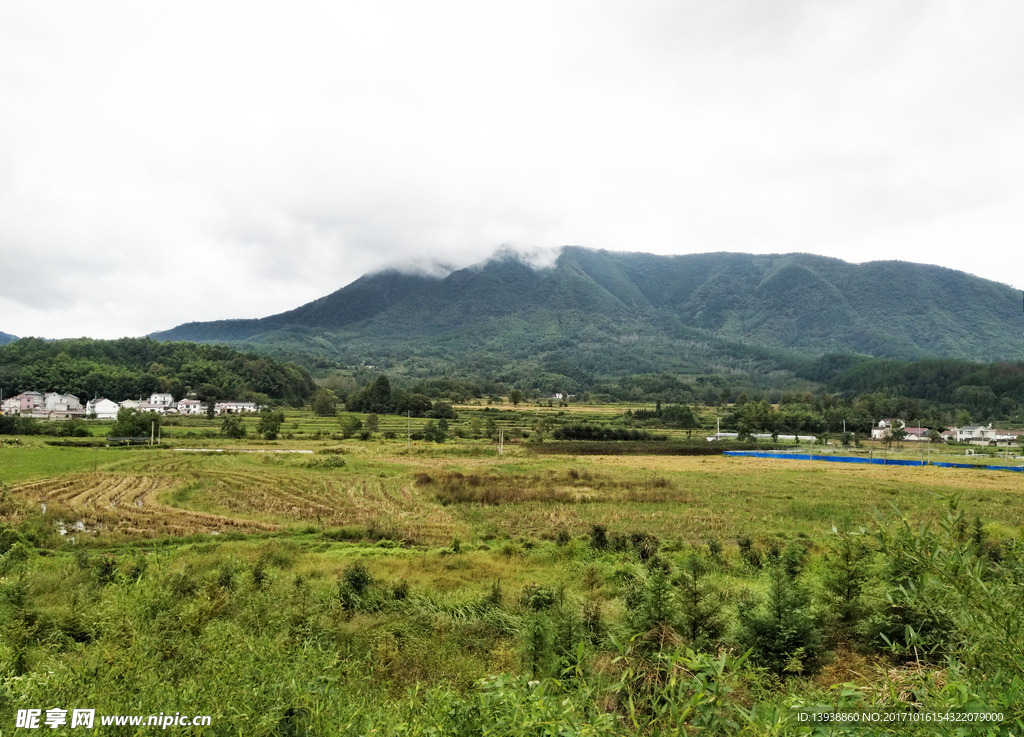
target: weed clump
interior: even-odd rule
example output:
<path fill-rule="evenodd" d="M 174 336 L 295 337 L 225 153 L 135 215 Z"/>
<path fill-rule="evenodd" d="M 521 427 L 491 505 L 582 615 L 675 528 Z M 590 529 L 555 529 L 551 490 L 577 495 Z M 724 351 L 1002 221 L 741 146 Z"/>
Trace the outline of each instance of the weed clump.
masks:
<path fill-rule="evenodd" d="M 708 552 L 711 560 L 716 566 L 721 567 L 723 563 L 723 547 L 721 541 L 716 538 L 712 538 L 707 541 Z"/>
<path fill-rule="evenodd" d="M 524 557 L 524 551 L 522 547 L 513 541 L 509 541 L 504 544 L 500 550 L 501 554 L 508 559 Z"/>
<path fill-rule="evenodd" d="M 95 572 L 97 581 L 100 585 L 107 585 L 115 582 L 118 572 L 116 559 L 112 556 L 107 555 L 101 558 L 96 566 Z"/>
<path fill-rule="evenodd" d="M 343 468 L 347 465 L 344 458 L 339 455 L 317 455 L 303 463 L 303 468 L 325 470 Z"/>
<path fill-rule="evenodd" d="M 403 601 L 408 598 L 410 591 L 410 587 L 408 581 L 403 578 L 393 584 L 391 591 L 393 599 L 397 601 Z"/>
<path fill-rule="evenodd" d="M 737 543 L 741 559 L 752 569 L 759 570 L 762 566 L 762 559 L 760 551 L 755 547 L 753 542 L 749 536 L 744 535 L 737 539 Z"/>
<path fill-rule="evenodd" d="M 493 582 L 487 595 L 484 600 L 485 606 L 496 608 L 500 608 L 503 602 L 504 596 L 500 581 L 499 579 Z"/>

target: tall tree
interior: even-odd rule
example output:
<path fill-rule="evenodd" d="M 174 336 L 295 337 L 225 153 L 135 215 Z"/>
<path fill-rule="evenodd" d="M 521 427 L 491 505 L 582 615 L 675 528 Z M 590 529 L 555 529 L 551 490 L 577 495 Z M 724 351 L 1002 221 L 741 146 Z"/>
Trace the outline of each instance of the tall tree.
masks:
<path fill-rule="evenodd" d="M 319 416 L 334 416 L 336 413 L 337 397 L 333 391 L 322 387 L 313 397 L 311 401 L 311 405 L 313 412 Z"/>

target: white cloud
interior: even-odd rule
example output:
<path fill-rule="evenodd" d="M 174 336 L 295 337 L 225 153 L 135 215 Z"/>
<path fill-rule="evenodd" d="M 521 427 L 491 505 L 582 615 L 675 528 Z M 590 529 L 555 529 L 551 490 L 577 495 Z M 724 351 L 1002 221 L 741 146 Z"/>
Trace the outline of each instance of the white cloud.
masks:
<path fill-rule="evenodd" d="M 814 252 L 855 261 L 890 258 L 936 263 L 1003 281 L 1020 280 L 1024 150 L 1019 134 L 1024 122 L 1024 49 L 1017 38 L 1024 7 L 1007 1 L 935 3 L 905 0 L 823 4 L 806 0 L 694 2 L 443 2 L 180 3 L 161 7 L 109 0 L 85 4 L 55 0 L 0 8 L 0 172 L 0 330 L 21 334 L 114 336 L 145 333 L 186 321 L 266 315 L 294 307 L 382 267 L 454 268 L 481 261 L 505 244 L 524 250 L 571 245 L 668 253 L 709 251 Z"/>

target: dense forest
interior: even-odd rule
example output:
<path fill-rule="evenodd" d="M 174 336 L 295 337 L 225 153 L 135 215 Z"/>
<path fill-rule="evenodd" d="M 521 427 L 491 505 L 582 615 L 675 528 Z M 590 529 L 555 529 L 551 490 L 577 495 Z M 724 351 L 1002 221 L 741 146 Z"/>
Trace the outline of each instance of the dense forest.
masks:
<path fill-rule="evenodd" d="M 205 398 L 229 398 L 243 400 L 274 400 L 297 405 L 305 404 L 316 387 L 306 368 L 270 357 L 219 346 L 180 342 L 161 343 L 150 339 L 91 340 L 85 339 L 50 341 L 28 338 L 0 347 L 0 387 L 5 397 L 27 390 L 69 392 L 83 399 L 104 396 L 116 401 L 148 395 L 154 392 L 167 392 L 179 399 L 194 391 Z"/>
<path fill-rule="evenodd" d="M 629 422 L 657 427 L 691 427 L 692 419 L 675 416 L 685 404 L 721 408 L 722 427 L 736 431 L 748 426 L 751 432 L 814 433 L 868 432 L 879 419 L 895 416 L 915 425 L 931 428 L 989 422 L 1024 424 L 1024 363 L 977 364 L 963 361 L 932 359 L 915 363 L 847 356 L 830 356 L 799 366 L 797 378 L 790 376 L 776 383 L 769 377 L 736 373 L 688 376 L 661 372 L 600 379 L 586 385 L 578 394 L 563 393 L 562 400 L 528 382 L 503 383 L 487 379 L 441 378 L 414 382 L 393 380 L 385 375 L 363 370 L 344 375 L 336 374 L 323 381 L 351 411 L 384 413 L 412 411 L 415 417 L 428 400 L 456 403 L 483 400 L 496 402 L 515 393 L 528 403 L 664 403 L 664 412 L 639 411 L 628 415 Z"/>
<path fill-rule="evenodd" d="M 546 403 L 558 394 L 573 402 L 635 402 L 728 407 L 721 416 L 730 430 L 748 426 L 759 432 L 865 432 L 882 417 L 899 417 L 918 426 L 932 427 L 989 422 L 1024 423 L 1024 363 L 981 363 L 952 359 L 897 360 L 841 355 L 790 361 L 788 371 L 765 372 L 733 370 L 716 373 L 655 372 L 567 377 L 570 367 L 558 366 L 560 372 L 521 377 L 463 373 L 422 379 L 364 368 L 323 371 L 317 383 L 305 367 L 264 355 L 219 346 L 191 343 L 163 343 L 149 339 L 43 341 L 35 338 L 0 346 L 0 387 L 6 397 L 25 390 L 72 392 L 84 399 L 102 395 L 119 400 L 164 391 L 180 398 L 191 392 L 202 397 L 271 400 L 294 405 L 305 404 L 319 386 L 333 391 L 336 400 L 355 412 L 431 414 L 432 405 L 482 400 L 498 401 L 514 393 L 526 401 Z M 769 414 L 763 405 L 776 406 Z"/>

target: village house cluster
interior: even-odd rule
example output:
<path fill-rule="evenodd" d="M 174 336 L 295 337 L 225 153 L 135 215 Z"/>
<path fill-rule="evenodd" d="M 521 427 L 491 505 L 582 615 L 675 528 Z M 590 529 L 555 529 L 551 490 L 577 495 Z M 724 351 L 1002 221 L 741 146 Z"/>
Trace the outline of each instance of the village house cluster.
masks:
<path fill-rule="evenodd" d="M 0 404 L 0 413 L 7 415 L 18 415 L 40 419 L 63 420 L 75 418 L 88 419 L 116 419 L 117 413 L 121 408 L 132 408 L 140 411 L 169 415 L 207 415 L 208 404 L 195 399 L 185 398 L 176 402 L 171 394 L 154 392 L 147 400 L 126 399 L 118 403 L 106 398 L 98 398 L 87 401 L 84 406 L 77 396 L 53 392 L 45 393 L 30 391 L 3 400 Z M 214 413 L 218 415 L 259 412 L 259 407 L 253 402 L 226 401 L 214 403 Z"/>
<path fill-rule="evenodd" d="M 1013 431 L 994 429 L 991 423 L 986 426 L 979 425 L 945 428 L 939 432 L 943 442 L 954 442 L 990 446 L 1004 446 L 1016 444 L 1021 433 Z M 902 420 L 895 418 L 887 418 L 880 421 L 872 430 L 871 437 L 875 440 L 884 440 L 892 435 L 893 426 L 902 428 L 905 434 L 902 440 L 910 442 L 926 442 L 930 440 L 930 429 L 922 427 L 909 427 Z"/>

